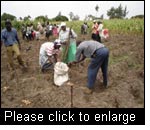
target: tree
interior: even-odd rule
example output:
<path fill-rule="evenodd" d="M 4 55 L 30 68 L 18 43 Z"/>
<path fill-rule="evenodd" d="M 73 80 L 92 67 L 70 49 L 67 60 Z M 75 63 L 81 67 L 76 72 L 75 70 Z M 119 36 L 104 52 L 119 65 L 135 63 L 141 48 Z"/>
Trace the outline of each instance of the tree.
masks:
<path fill-rule="evenodd" d="M 8 19 L 11 20 L 15 20 L 17 18 L 15 16 L 10 14 L 4 13 L 3 13 L 1 17 L 1 20 L 5 20 L 4 21 Z"/>
<path fill-rule="evenodd" d="M 113 6 L 111 9 L 107 11 L 107 17 L 108 15 L 110 19 L 112 19 L 116 17 L 115 15 L 116 11 L 116 10 Z"/>
<path fill-rule="evenodd" d="M 99 8 L 99 7 L 100 6 L 96 5 L 95 9 L 98 14 Z M 97 13 L 96 16 L 97 18 Z"/>
<path fill-rule="evenodd" d="M 123 16 L 126 17 L 126 16 L 129 12 L 128 10 L 127 12 L 127 7 L 126 5 L 123 13 Z"/>
<path fill-rule="evenodd" d="M 100 19 L 104 20 L 102 19 L 104 19 L 104 15 L 102 14 L 100 17 Z"/>
<path fill-rule="evenodd" d="M 29 15 L 27 16 L 30 21 L 31 17 L 31 16 Z"/>
<path fill-rule="evenodd" d="M 88 16 L 89 20 L 93 20 L 95 17 L 93 15 L 89 14 Z"/>
<path fill-rule="evenodd" d="M 58 21 L 68 21 L 68 18 L 67 17 L 62 15 L 63 16 L 57 16 L 51 20 Z"/>
<path fill-rule="evenodd" d="M 19 17 L 19 20 L 22 21 L 24 19 L 21 17 Z"/>
<path fill-rule="evenodd" d="M 80 17 L 77 15 L 75 15 L 72 20 L 77 21 L 75 20 L 79 20 Z"/>
<path fill-rule="evenodd" d="M 126 6 L 124 10 L 121 4 L 118 6 L 118 8 L 111 7 L 111 9 L 107 11 L 107 17 L 108 15 L 110 19 L 116 18 L 121 19 L 125 18 L 128 13 L 127 8 Z"/>
<path fill-rule="evenodd" d="M 89 19 L 90 18 L 86 15 L 84 19 L 84 21 L 88 21 Z"/>
<path fill-rule="evenodd" d="M 30 20 L 29 19 L 26 15 L 23 20 L 26 21 Z"/>
<path fill-rule="evenodd" d="M 61 12 L 62 11 L 60 11 L 57 16 L 61 16 L 62 15 Z"/>
<path fill-rule="evenodd" d="M 131 19 L 137 18 L 144 19 L 144 15 L 135 15 L 137 16 L 132 16 Z"/>
<path fill-rule="evenodd" d="M 26 16 L 22 19 L 25 21 L 30 21 L 31 17 L 30 15 Z"/>
<path fill-rule="evenodd" d="M 47 15 L 45 16 L 41 16 L 43 15 L 36 17 L 35 20 L 39 21 L 43 21 L 44 22 L 48 21 L 48 19 Z"/>
<path fill-rule="evenodd" d="M 74 16 L 73 12 L 71 12 L 69 13 L 70 19 L 71 20 L 72 20 Z"/>

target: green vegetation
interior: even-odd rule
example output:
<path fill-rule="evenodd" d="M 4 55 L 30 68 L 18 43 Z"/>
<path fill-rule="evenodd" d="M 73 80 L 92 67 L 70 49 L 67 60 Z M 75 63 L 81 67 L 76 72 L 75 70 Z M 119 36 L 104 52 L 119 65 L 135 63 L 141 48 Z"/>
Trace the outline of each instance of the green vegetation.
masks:
<path fill-rule="evenodd" d="M 125 18 L 128 13 L 127 8 L 126 6 L 124 10 L 121 4 L 116 8 L 112 7 L 111 8 L 111 9 L 107 11 L 107 15 L 108 15 L 110 19 L 112 19 L 116 18 L 121 19 Z"/>
<path fill-rule="evenodd" d="M 126 20 L 118 19 L 112 19 L 110 20 L 103 20 L 104 28 L 107 28 L 110 32 L 121 33 L 142 33 L 143 35 L 144 31 L 144 19 L 124 19 Z M 36 28 L 38 22 L 44 23 L 43 20 L 36 20 L 32 21 L 28 20 L 24 21 L 19 21 L 13 20 L 15 21 L 12 21 L 13 26 L 18 30 L 22 29 L 21 28 L 21 26 L 24 22 L 25 25 L 32 23 L 34 24 L 32 25 Z M 79 34 L 80 34 L 81 25 L 82 25 L 84 21 L 66 21 L 67 26 L 70 27 L 72 25 L 74 30 Z M 91 31 L 92 23 L 93 25 L 92 21 L 87 21 L 87 22 L 89 26 L 88 32 L 90 33 Z M 50 21 L 50 23 L 55 24 L 59 24 L 62 22 L 58 21 Z M 1 21 L 1 27 L 4 28 L 4 21 Z"/>

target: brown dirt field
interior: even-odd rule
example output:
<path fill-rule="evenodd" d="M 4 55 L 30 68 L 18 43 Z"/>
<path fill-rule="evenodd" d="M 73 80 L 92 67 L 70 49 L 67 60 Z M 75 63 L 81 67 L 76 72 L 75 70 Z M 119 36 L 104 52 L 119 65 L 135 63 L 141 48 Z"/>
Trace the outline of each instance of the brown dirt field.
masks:
<path fill-rule="evenodd" d="M 107 42 L 105 40 L 104 43 L 110 50 L 109 66 L 109 70 L 108 74 L 109 78 L 109 86 L 106 90 L 102 85 L 102 81 L 101 70 L 98 76 L 94 87 L 94 91 L 91 95 L 87 95 L 82 92 L 86 86 L 87 78 L 87 68 L 90 60 L 86 59 L 83 65 L 77 65 L 70 68 L 69 73 L 70 81 L 74 83 L 73 90 L 73 107 L 78 108 L 140 108 L 144 108 L 144 36 L 140 35 L 122 34 L 112 34 Z M 15 73 L 13 74 L 9 68 L 7 61 L 7 57 L 6 52 L 4 45 L 2 46 L 1 57 L 1 107 L 4 108 L 71 108 L 71 88 L 65 84 L 61 87 L 57 87 L 53 85 L 53 70 L 43 73 L 40 71 L 38 62 L 40 45 L 45 42 L 45 40 L 26 42 L 21 40 L 22 45 L 22 49 L 21 51 L 23 58 L 26 62 L 28 66 L 28 72 L 23 73 L 17 62 L 16 58 L 14 56 L 14 62 L 17 68 Z M 31 50 L 26 52 L 26 48 L 31 46 Z"/>

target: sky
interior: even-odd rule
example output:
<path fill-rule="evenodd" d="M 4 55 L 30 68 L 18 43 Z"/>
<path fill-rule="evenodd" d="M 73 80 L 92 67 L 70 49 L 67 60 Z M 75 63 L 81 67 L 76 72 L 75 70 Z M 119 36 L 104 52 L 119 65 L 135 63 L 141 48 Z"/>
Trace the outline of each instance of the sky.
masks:
<path fill-rule="evenodd" d="M 113 7 L 117 8 L 121 3 L 124 9 L 126 5 L 129 12 L 128 15 L 125 17 L 129 18 L 136 15 L 143 14 L 144 14 L 144 1 L 1 1 L 1 15 L 4 13 L 8 13 L 13 15 L 17 17 L 17 18 L 21 17 L 23 18 L 26 16 L 30 15 L 32 19 L 33 18 L 34 18 L 41 15 L 47 15 L 49 19 L 56 17 L 60 11 L 61 13 L 61 14 L 68 17 L 69 19 L 69 13 L 72 12 L 73 12 L 74 15 L 78 15 L 80 18 L 80 20 L 82 20 L 86 17 L 84 16 L 91 14 L 95 16 L 101 16 L 103 13 L 105 19 L 108 19 L 107 12 L 111 7 Z M 95 9 L 95 8 L 97 4 L 99 7 L 99 9 L 98 14 Z"/>

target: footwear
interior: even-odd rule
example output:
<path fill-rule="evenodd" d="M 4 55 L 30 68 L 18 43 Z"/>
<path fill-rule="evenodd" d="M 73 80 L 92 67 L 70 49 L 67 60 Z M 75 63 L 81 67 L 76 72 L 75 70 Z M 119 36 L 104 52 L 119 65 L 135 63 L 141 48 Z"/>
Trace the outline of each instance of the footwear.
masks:
<path fill-rule="evenodd" d="M 103 83 L 104 88 L 108 88 L 108 84 L 105 80 Z"/>
<path fill-rule="evenodd" d="M 108 84 L 103 84 L 104 88 L 108 89 L 106 88 L 108 88 Z"/>
<path fill-rule="evenodd" d="M 84 91 L 85 94 L 92 94 L 93 92 L 93 90 L 86 87 L 86 89 Z"/>

